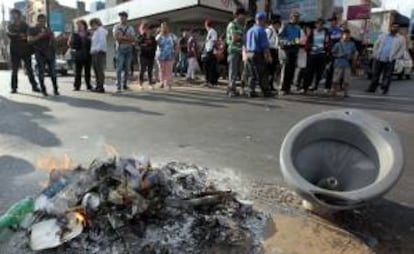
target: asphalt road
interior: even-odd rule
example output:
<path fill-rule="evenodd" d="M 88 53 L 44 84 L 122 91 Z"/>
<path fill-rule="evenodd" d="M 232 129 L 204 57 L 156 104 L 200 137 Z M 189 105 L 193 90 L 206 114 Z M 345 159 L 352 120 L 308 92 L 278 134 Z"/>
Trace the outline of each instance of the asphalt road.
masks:
<path fill-rule="evenodd" d="M 27 78 L 20 74 L 20 94 L 13 95 L 9 94 L 9 84 L 10 72 L 0 71 L 0 78 L 2 85 L 0 89 L 0 213 L 12 203 L 27 195 L 32 195 L 40 190 L 43 182 L 48 178 L 45 173 L 35 169 L 38 159 L 54 156 L 62 158 L 65 154 L 77 162 L 87 164 L 94 158 L 105 156 L 105 144 L 112 145 L 121 155 L 147 155 L 155 162 L 163 162 L 173 160 L 181 160 L 224 170 L 228 170 L 247 179 L 283 184 L 279 168 L 278 153 L 283 139 L 288 130 L 299 120 L 312 114 L 327 110 L 347 107 L 365 110 L 390 122 L 399 132 L 405 151 L 405 171 L 397 186 L 385 198 L 409 210 L 414 209 L 414 155 L 414 113 L 414 81 L 395 81 L 387 97 L 377 95 L 367 95 L 362 92 L 367 84 L 365 80 L 355 80 L 350 98 L 345 100 L 322 97 L 287 96 L 282 99 L 248 99 L 244 98 L 228 99 L 221 90 L 212 90 L 195 87 L 179 87 L 169 91 L 134 91 L 115 96 L 113 87 L 109 88 L 109 94 L 98 94 L 72 91 L 72 77 L 59 78 L 62 96 L 45 98 L 30 92 Z"/>

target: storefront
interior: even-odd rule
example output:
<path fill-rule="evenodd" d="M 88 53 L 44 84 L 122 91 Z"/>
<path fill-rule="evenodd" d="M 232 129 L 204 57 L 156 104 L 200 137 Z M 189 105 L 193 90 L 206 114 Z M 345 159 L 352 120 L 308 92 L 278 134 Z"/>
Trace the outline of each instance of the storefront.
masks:
<path fill-rule="evenodd" d="M 217 25 L 219 31 L 223 32 L 226 25 L 232 18 L 232 13 L 236 7 L 231 0 L 183 0 L 179 1 L 167 0 L 135 0 L 120 4 L 116 6 L 95 12 L 85 16 L 80 17 L 76 19 L 83 19 L 87 21 L 93 18 L 99 18 L 107 29 L 111 31 L 114 24 L 119 22 L 118 12 L 125 11 L 129 14 L 130 25 L 136 25 L 145 20 L 156 22 L 165 21 L 169 23 L 172 30 L 178 35 L 181 28 L 202 28 L 205 19 L 212 19 Z M 112 62 L 114 54 L 115 43 L 112 36 L 108 36 L 108 52 L 107 57 L 108 69 L 113 69 Z"/>

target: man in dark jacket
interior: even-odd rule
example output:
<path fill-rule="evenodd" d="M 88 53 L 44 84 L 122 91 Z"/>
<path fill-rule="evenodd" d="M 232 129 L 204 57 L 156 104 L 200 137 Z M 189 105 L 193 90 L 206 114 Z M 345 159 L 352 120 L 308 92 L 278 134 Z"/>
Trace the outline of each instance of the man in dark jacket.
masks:
<path fill-rule="evenodd" d="M 58 89 L 56 72 L 55 67 L 55 40 L 53 32 L 48 28 L 46 26 L 46 15 L 40 14 L 37 18 L 37 24 L 33 27 L 28 30 L 28 40 L 33 46 L 35 53 L 36 61 L 38 66 L 39 76 L 39 81 L 42 92 L 44 96 L 48 95 L 44 82 L 44 77 L 47 65 L 52 82 L 54 90 L 54 95 L 59 95 Z"/>
<path fill-rule="evenodd" d="M 148 81 L 152 88 L 155 83 L 152 76 L 153 74 L 154 61 L 156 52 L 157 44 L 151 28 L 147 23 L 142 23 L 140 29 L 141 33 L 138 37 L 137 43 L 140 49 L 140 66 L 141 64 L 139 79 L 141 89 L 143 88 L 144 76 L 145 72 L 149 73 L 148 74 Z"/>
<path fill-rule="evenodd" d="M 32 64 L 31 60 L 32 50 L 31 46 L 27 43 L 27 34 L 28 26 L 22 19 L 21 12 L 16 9 L 11 10 L 12 20 L 8 27 L 7 35 L 10 39 L 10 43 L 11 63 L 12 67 L 11 86 L 11 93 L 17 93 L 18 85 L 18 70 L 21 64 L 22 59 L 24 62 L 24 66 L 30 82 L 32 86 L 32 90 L 35 92 L 39 92 L 38 86 L 35 79 L 33 71 Z"/>

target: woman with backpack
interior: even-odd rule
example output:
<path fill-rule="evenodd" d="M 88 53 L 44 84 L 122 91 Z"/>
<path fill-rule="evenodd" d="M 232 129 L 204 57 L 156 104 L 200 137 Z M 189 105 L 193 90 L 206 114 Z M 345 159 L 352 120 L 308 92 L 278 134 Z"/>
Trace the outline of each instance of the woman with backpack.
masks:
<path fill-rule="evenodd" d="M 90 53 L 91 47 L 91 35 L 88 29 L 87 22 L 84 20 L 79 20 L 76 22 L 77 28 L 77 32 L 73 33 L 70 37 L 68 41 L 68 45 L 71 49 L 72 54 L 74 58 L 75 66 L 75 70 L 74 91 L 79 91 L 81 86 L 82 72 L 84 71 L 85 75 L 84 77 L 87 89 L 91 91 L 92 87 L 90 82 L 91 78 L 91 66 L 92 58 Z"/>
<path fill-rule="evenodd" d="M 166 22 L 162 22 L 160 29 L 160 33 L 157 35 L 156 39 L 158 47 L 157 50 L 157 57 L 159 65 L 159 74 L 160 78 L 161 88 L 167 87 L 167 88 L 171 89 L 173 81 L 173 65 L 176 53 L 178 51 L 177 44 L 177 39 L 175 35 L 171 33 Z"/>

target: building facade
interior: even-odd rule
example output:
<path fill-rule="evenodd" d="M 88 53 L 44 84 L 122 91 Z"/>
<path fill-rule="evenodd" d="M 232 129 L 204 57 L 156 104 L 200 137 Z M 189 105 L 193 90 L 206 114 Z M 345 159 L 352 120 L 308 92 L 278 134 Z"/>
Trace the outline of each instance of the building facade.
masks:
<path fill-rule="evenodd" d="M 83 19 L 88 22 L 93 18 L 99 18 L 105 27 L 109 30 L 107 56 L 107 63 L 111 63 L 115 53 L 115 42 L 112 35 L 112 29 L 115 24 L 119 22 L 119 18 L 118 13 L 125 10 L 129 16 L 130 24 L 136 28 L 143 20 L 155 23 L 159 23 L 164 20 L 169 23 L 170 27 L 175 34 L 179 36 L 181 28 L 193 28 L 203 30 L 203 24 L 206 19 L 211 19 L 215 22 L 218 32 L 223 33 L 227 24 L 232 18 L 232 14 L 236 7 L 232 1 L 228 0 L 182 0 L 178 1 L 174 0 L 135 0 L 131 1 L 113 0 L 107 0 L 105 9 L 82 16 L 74 20 Z M 248 0 L 242 0 L 242 1 L 247 7 Z M 112 69 L 114 65 L 108 64 L 108 69 Z"/>
<path fill-rule="evenodd" d="M 90 5 L 90 12 L 94 12 L 105 9 L 105 2 L 99 1 L 94 1 L 96 2 L 92 2 Z"/>

